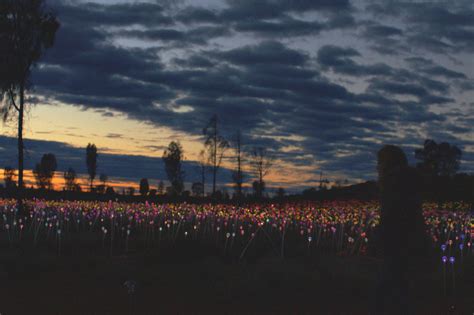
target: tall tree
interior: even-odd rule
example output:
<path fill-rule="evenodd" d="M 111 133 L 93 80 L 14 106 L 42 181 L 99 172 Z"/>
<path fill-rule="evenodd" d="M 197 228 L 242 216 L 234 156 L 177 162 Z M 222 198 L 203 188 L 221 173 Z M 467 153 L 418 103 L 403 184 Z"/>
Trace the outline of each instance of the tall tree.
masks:
<path fill-rule="evenodd" d="M 219 133 L 218 126 L 218 119 L 217 115 L 213 115 L 208 124 L 203 130 L 203 134 L 205 137 L 205 144 L 208 157 L 209 164 L 210 164 L 213 176 L 213 196 L 216 192 L 216 182 L 217 174 L 224 156 L 225 151 L 228 149 L 229 145 L 228 141 Z"/>
<path fill-rule="evenodd" d="M 56 158 L 54 154 L 48 153 L 49 154 L 44 154 L 40 162 L 36 166 L 33 171 L 38 187 L 42 189 L 52 189 L 52 179 L 57 168 L 57 163 Z"/>
<path fill-rule="evenodd" d="M 93 187 L 93 182 L 95 178 L 97 169 L 97 160 L 98 156 L 97 151 L 95 144 L 91 144 L 89 143 L 86 148 L 86 163 L 90 181 L 90 191 L 92 191 Z"/>
<path fill-rule="evenodd" d="M 140 194 L 144 197 L 148 194 L 149 190 L 149 184 L 148 179 L 144 178 L 143 177 L 140 181 L 139 190 Z"/>
<path fill-rule="evenodd" d="M 165 191 L 165 187 L 163 182 L 164 181 L 160 180 L 158 185 L 157 188 L 157 194 L 159 195 L 163 195 Z"/>
<path fill-rule="evenodd" d="M 12 111 L 18 114 L 18 184 L 17 196 L 19 212 L 23 212 L 23 205 L 22 201 L 24 182 L 23 172 L 24 168 L 24 154 L 23 131 L 25 104 L 25 93 L 31 86 L 29 79 L 32 67 L 38 62 L 48 48 L 53 46 L 56 33 L 59 27 L 59 23 L 56 17 L 45 5 L 43 0 L 1 0 L 0 5 L 0 99 L 3 103 L 2 113 L 5 122 Z"/>
<path fill-rule="evenodd" d="M 103 186 L 106 187 L 107 181 L 108 181 L 108 177 L 105 173 L 101 173 L 103 174 L 100 174 L 99 179 L 101 181 Z"/>
<path fill-rule="evenodd" d="M 76 188 L 76 180 L 77 176 L 75 171 L 74 169 L 70 167 L 65 173 L 64 171 L 65 188 L 66 190 L 71 191 L 75 190 Z"/>
<path fill-rule="evenodd" d="M 281 200 L 285 197 L 286 193 L 284 188 L 283 187 L 279 187 L 277 190 L 276 195 L 277 198 Z"/>
<path fill-rule="evenodd" d="M 253 184 L 254 188 L 258 188 L 255 190 L 257 198 L 261 198 L 263 196 L 263 192 L 265 188 L 265 184 L 264 180 L 265 176 L 269 173 L 271 168 L 273 165 L 273 156 L 263 147 L 254 147 L 250 153 L 250 165 L 257 179 L 256 183 Z"/>
<path fill-rule="evenodd" d="M 462 153 L 460 149 L 457 146 L 444 142 L 438 144 L 433 140 L 429 139 L 424 142 L 423 148 L 415 150 L 415 158 L 420 161 L 417 165 L 417 167 L 426 173 L 436 176 L 452 176 L 459 170 Z"/>
<path fill-rule="evenodd" d="M 192 184 L 191 189 L 192 192 L 194 196 L 202 196 L 203 194 L 203 186 L 201 182 L 196 182 Z"/>
<path fill-rule="evenodd" d="M 177 195 L 181 194 L 184 188 L 184 173 L 182 169 L 181 161 L 183 160 L 183 150 L 179 142 L 172 141 L 164 152 L 162 158 L 165 165 L 165 169 L 168 179 L 171 184 L 171 193 Z"/>
<path fill-rule="evenodd" d="M 206 174 L 208 171 L 209 166 L 208 165 L 208 159 L 206 156 L 206 152 L 205 150 L 201 150 L 199 154 L 199 157 L 198 164 L 201 180 L 202 191 L 201 195 L 204 196 L 205 196 L 205 188 L 206 178 Z"/>
<path fill-rule="evenodd" d="M 16 187 L 16 184 L 14 178 L 15 174 L 15 170 L 12 168 L 7 166 L 7 167 L 4 168 L 4 178 L 5 188 L 10 190 L 11 189 Z"/>
<path fill-rule="evenodd" d="M 232 179 L 235 185 L 236 196 L 240 199 L 242 196 L 242 186 L 244 177 L 242 169 L 242 163 L 243 157 L 242 144 L 241 133 L 242 132 L 238 131 L 235 137 L 236 162 L 236 168 L 233 172 L 232 175 Z"/>

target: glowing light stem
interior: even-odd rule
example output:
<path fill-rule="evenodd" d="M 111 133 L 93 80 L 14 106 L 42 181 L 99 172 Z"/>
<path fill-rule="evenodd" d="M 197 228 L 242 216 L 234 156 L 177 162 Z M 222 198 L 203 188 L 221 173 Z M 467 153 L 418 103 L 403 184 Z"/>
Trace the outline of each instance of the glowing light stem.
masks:
<path fill-rule="evenodd" d="M 451 267 L 452 283 L 452 296 L 456 295 L 455 294 L 455 270 L 454 263 L 451 263 Z"/>
<path fill-rule="evenodd" d="M 251 243 L 255 238 L 258 233 L 259 229 L 260 231 L 260 226 L 249 240 L 248 242 L 241 253 L 240 257 L 239 255 L 239 260 L 241 260 L 245 254 L 246 250 L 247 250 Z"/>
<path fill-rule="evenodd" d="M 111 236 L 110 251 L 110 255 L 111 257 L 113 256 L 113 252 L 114 236 L 114 232 L 115 228 L 114 221 L 114 217 L 112 214 L 111 223 L 111 228 L 110 226 L 111 232 Z"/>
<path fill-rule="evenodd" d="M 59 231 L 58 238 L 58 256 L 61 256 L 61 235 L 59 230 L 58 233 Z"/>
<path fill-rule="evenodd" d="M 125 253 L 128 253 L 129 243 L 129 234 L 127 230 L 127 232 L 125 246 Z"/>
<path fill-rule="evenodd" d="M 443 262 L 443 290 L 445 297 L 447 294 L 446 277 L 446 262 Z"/>
<path fill-rule="evenodd" d="M 281 245 L 281 249 L 280 253 L 282 260 L 284 257 L 284 246 L 286 230 L 286 223 L 284 223 L 282 238 Z"/>
<path fill-rule="evenodd" d="M 341 225 L 340 231 L 339 235 L 340 233 L 339 240 L 339 244 L 338 249 L 339 251 L 342 250 L 343 246 L 344 236 L 344 222 L 343 222 L 339 225 Z"/>
<path fill-rule="evenodd" d="M 173 237 L 173 243 L 175 243 L 180 229 L 182 223 L 182 219 L 180 219 L 180 220 L 177 227 L 176 231 Z"/>

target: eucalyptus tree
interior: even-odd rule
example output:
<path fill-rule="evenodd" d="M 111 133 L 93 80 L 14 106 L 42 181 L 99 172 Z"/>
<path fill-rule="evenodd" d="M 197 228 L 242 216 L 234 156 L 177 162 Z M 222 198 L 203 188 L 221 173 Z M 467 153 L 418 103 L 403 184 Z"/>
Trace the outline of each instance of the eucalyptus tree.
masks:
<path fill-rule="evenodd" d="M 97 160 L 98 156 L 97 152 L 97 148 L 95 144 L 91 144 L 89 143 L 86 148 L 86 164 L 90 182 L 90 190 L 92 193 L 93 186 L 93 182 L 95 178 L 97 170 Z"/>
<path fill-rule="evenodd" d="M 214 196 L 216 192 L 216 181 L 217 175 L 223 159 L 224 155 L 226 151 L 229 147 L 229 143 L 220 133 L 218 127 L 218 119 L 217 115 L 213 115 L 205 128 L 203 128 L 203 134 L 205 137 L 205 143 L 206 151 L 208 155 L 208 159 L 211 169 L 213 177 L 213 185 L 212 192 Z"/>
<path fill-rule="evenodd" d="M 165 169 L 168 179 L 171 184 L 171 193 L 175 195 L 180 195 L 184 188 L 184 173 L 182 170 L 182 161 L 184 158 L 183 154 L 183 150 L 179 142 L 172 141 L 164 152 L 162 158 L 165 165 Z"/>
<path fill-rule="evenodd" d="M 273 162 L 274 158 L 273 157 L 268 150 L 263 147 L 254 147 L 250 153 L 250 165 L 253 172 L 257 179 L 253 184 L 254 189 L 257 197 L 260 198 L 263 196 L 263 192 L 265 189 L 265 184 L 264 179 L 268 174 L 273 166 Z"/>
<path fill-rule="evenodd" d="M 5 122 L 10 115 L 14 115 L 18 125 L 18 131 L 17 135 L 18 141 L 18 186 L 17 195 L 20 211 L 23 211 L 22 196 L 24 184 L 24 152 L 23 131 L 25 107 L 25 94 L 32 86 L 30 79 L 31 71 L 44 54 L 46 50 L 53 46 L 56 33 L 60 25 L 54 13 L 46 7 L 44 0 L 1 0 L 0 5 L 0 95 L 2 103 L 2 115 Z"/>

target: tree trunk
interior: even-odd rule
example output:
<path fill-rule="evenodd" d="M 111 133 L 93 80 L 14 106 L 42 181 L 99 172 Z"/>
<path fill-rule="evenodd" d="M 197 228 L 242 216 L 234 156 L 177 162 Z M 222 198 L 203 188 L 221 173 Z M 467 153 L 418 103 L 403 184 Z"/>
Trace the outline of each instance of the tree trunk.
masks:
<path fill-rule="evenodd" d="M 205 167 L 202 166 L 201 172 L 202 172 L 202 182 L 203 188 L 202 195 L 204 198 L 205 194 Z"/>
<path fill-rule="evenodd" d="M 213 169 L 213 196 L 215 196 L 216 188 L 216 179 L 217 169 L 215 166 Z"/>
<path fill-rule="evenodd" d="M 18 186 L 17 195 L 18 211 L 20 215 L 25 214 L 23 202 L 23 188 L 24 184 L 23 181 L 24 159 L 24 154 L 23 131 L 24 109 L 24 86 L 23 83 L 20 87 L 20 100 L 19 109 L 18 132 Z"/>

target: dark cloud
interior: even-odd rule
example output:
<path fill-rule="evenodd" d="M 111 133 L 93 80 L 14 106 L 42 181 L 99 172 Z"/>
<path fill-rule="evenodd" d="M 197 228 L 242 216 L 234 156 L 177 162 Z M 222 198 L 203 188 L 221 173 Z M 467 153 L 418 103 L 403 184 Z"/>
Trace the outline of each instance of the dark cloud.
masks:
<path fill-rule="evenodd" d="M 247 21 L 243 21 L 235 25 L 234 30 L 241 32 L 251 32 L 259 35 L 281 37 L 288 37 L 303 36 L 313 34 L 317 34 L 324 29 L 323 25 L 317 21 L 309 22 L 301 20 L 297 20 L 289 17 L 286 17 L 275 21 L 251 20 Z"/>
<path fill-rule="evenodd" d="M 90 27 L 94 27 L 106 25 L 111 26 L 117 26 L 121 27 L 131 25 L 144 25 L 150 27 L 156 26 L 171 25 L 175 21 L 167 14 L 163 5 L 158 3 L 137 2 L 126 4 L 111 4 L 107 5 L 94 3 L 90 2 L 85 4 L 77 2 L 65 2 L 57 0 L 52 2 L 52 6 L 59 16 L 62 23 L 73 25 L 81 24 Z"/>
<path fill-rule="evenodd" d="M 216 26 L 201 26 L 187 31 L 181 31 L 174 29 L 155 29 L 141 30 L 121 31 L 113 34 L 118 37 L 135 38 L 143 40 L 159 41 L 166 42 L 174 42 L 178 46 L 187 46 L 190 44 L 195 44 L 204 45 L 210 40 L 216 38 L 226 36 L 231 34 L 230 30 L 226 27 Z"/>
<path fill-rule="evenodd" d="M 335 72 L 340 73 L 357 76 L 376 75 L 389 75 L 393 72 L 391 67 L 385 64 L 381 63 L 370 65 L 361 65 L 352 60 L 351 57 L 362 56 L 358 51 L 352 48 L 344 48 L 332 45 L 328 45 L 323 47 L 318 51 L 317 60 L 323 68 L 329 68 Z"/>
<path fill-rule="evenodd" d="M 344 13 L 351 8 L 350 4 L 348 0 L 337 0 L 333 1 L 329 0 L 263 0 L 259 1 L 245 0 L 227 0 L 230 7 L 222 12 L 222 17 L 227 20 L 238 21 L 248 19 L 268 19 L 281 17 L 288 12 L 303 13 L 301 12 L 315 11 L 338 12 Z"/>
<path fill-rule="evenodd" d="M 232 63 L 241 65 L 258 64 L 294 65 L 303 65 L 308 60 L 308 56 L 303 53 L 288 48 L 280 42 L 274 41 L 267 41 L 256 45 L 251 45 L 217 53 L 215 55 Z"/>
<path fill-rule="evenodd" d="M 408 27 L 407 38 L 407 43 L 414 47 L 425 49 L 438 53 L 457 52 L 461 51 L 472 52 L 474 49 L 474 6 L 470 2 L 461 2 L 454 3 L 430 2 L 386 2 L 374 4 L 370 4 L 367 8 L 378 17 L 396 17 L 402 19 Z"/>
<path fill-rule="evenodd" d="M 428 75 L 444 77 L 450 79 L 465 79 L 467 78 L 465 74 L 445 68 L 445 67 L 437 65 L 431 60 L 421 57 L 410 57 L 405 60 L 418 71 L 422 71 Z"/>
<path fill-rule="evenodd" d="M 325 172 L 342 173 L 351 178 L 370 178 L 375 171 L 374 154 L 382 143 L 402 144 L 407 149 L 421 144 L 426 136 L 443 136 L 439 130 L 449 130 L 455 135 L 468 133 L 469 123 L 459 115 L 449 119 L 432 111 L 430 105 L 452 106 L 457 100 L 452 88 L 453 83 L 467 92 L 472 83 L 468 75 L 443 65 L 435 57 L 416 54 L 417 49 L 442 52 L 468 49 L 469 22 L 464 18 L 439 33 L 423 29 L 430 26 L 439 29 L 441 24 L 427 17 L 416 21 L 410 17 L 417 9 L 411 5 L 370 7 L 373 21 L 359 20 L 357 9 L 347 1 L 229 0 L 223 9 L 194 6 L 173 8 L 163 2 L 108 5 L 58 2 L 57 10 L 62 22 L 55 45 L 47 54 L 38 68 L 34 70 L 32 79 L 38 95 L 110 116 L 118 112 L 126 117 L 198 136 L 212 114 L 218 114 L 224 135 L 230 137 L 240 128 L 248 147 L 259 145 L 270 148 L 276 157 L 297 167 L 319 165 Z M 109 175 L 136 178 L 152 173 L 161 178 L 159 159 L 104 155 L 102 162 L 110 166 Z M 46 150 L 71 152 L 82 157 L 83 151 L 60 144 L 50 148 L 47 143 L 32 144 L 45 146 L 33 156 L 36 162 Z M 397 62 L 377 62 L 373 51 L 397 58 Z M 137 39 L 154 48 L 129 48 L 129 39 Z M 460 8 L 445 9 L 438 12 L 427 10 L 428 14 L 461 14 Z M 142 175 L 129 173 L 127 167 L 144 164 Z M 341 44 L 349 34 L 357 44 Z M 159 152 L 163 147 L 151 145 L 143 148 Z M 366 43 L 375 50 L 362 49 L 360 43 Z M 77 165 L 79 171 L 84 173 L 82 160 Z M 324 35 L 336 29 L 329 40 Z M 121 134 L 108 134 L 113 139 Z M 317 42 L 318 51 L 311 51 Z M 298 148 L 284 152 L 289 147 Z"/>
<path fill-rule="evenodd" d="M 371 25 L 366 27 L 365 33 L 367 37 L 384 37 L 399 36 L 403 34 L 402 30 L 398 28 L 384 25 Z"/>
<path fill-rule="evenodd" d="M 221 20 L 217 13 L 211 10 L 205 8 L 199 7 L 193 7 L 191 6 L 184 9 L 176 15 L 176 20 L 183 23 L 217 23 L 221 21 Z"/>

